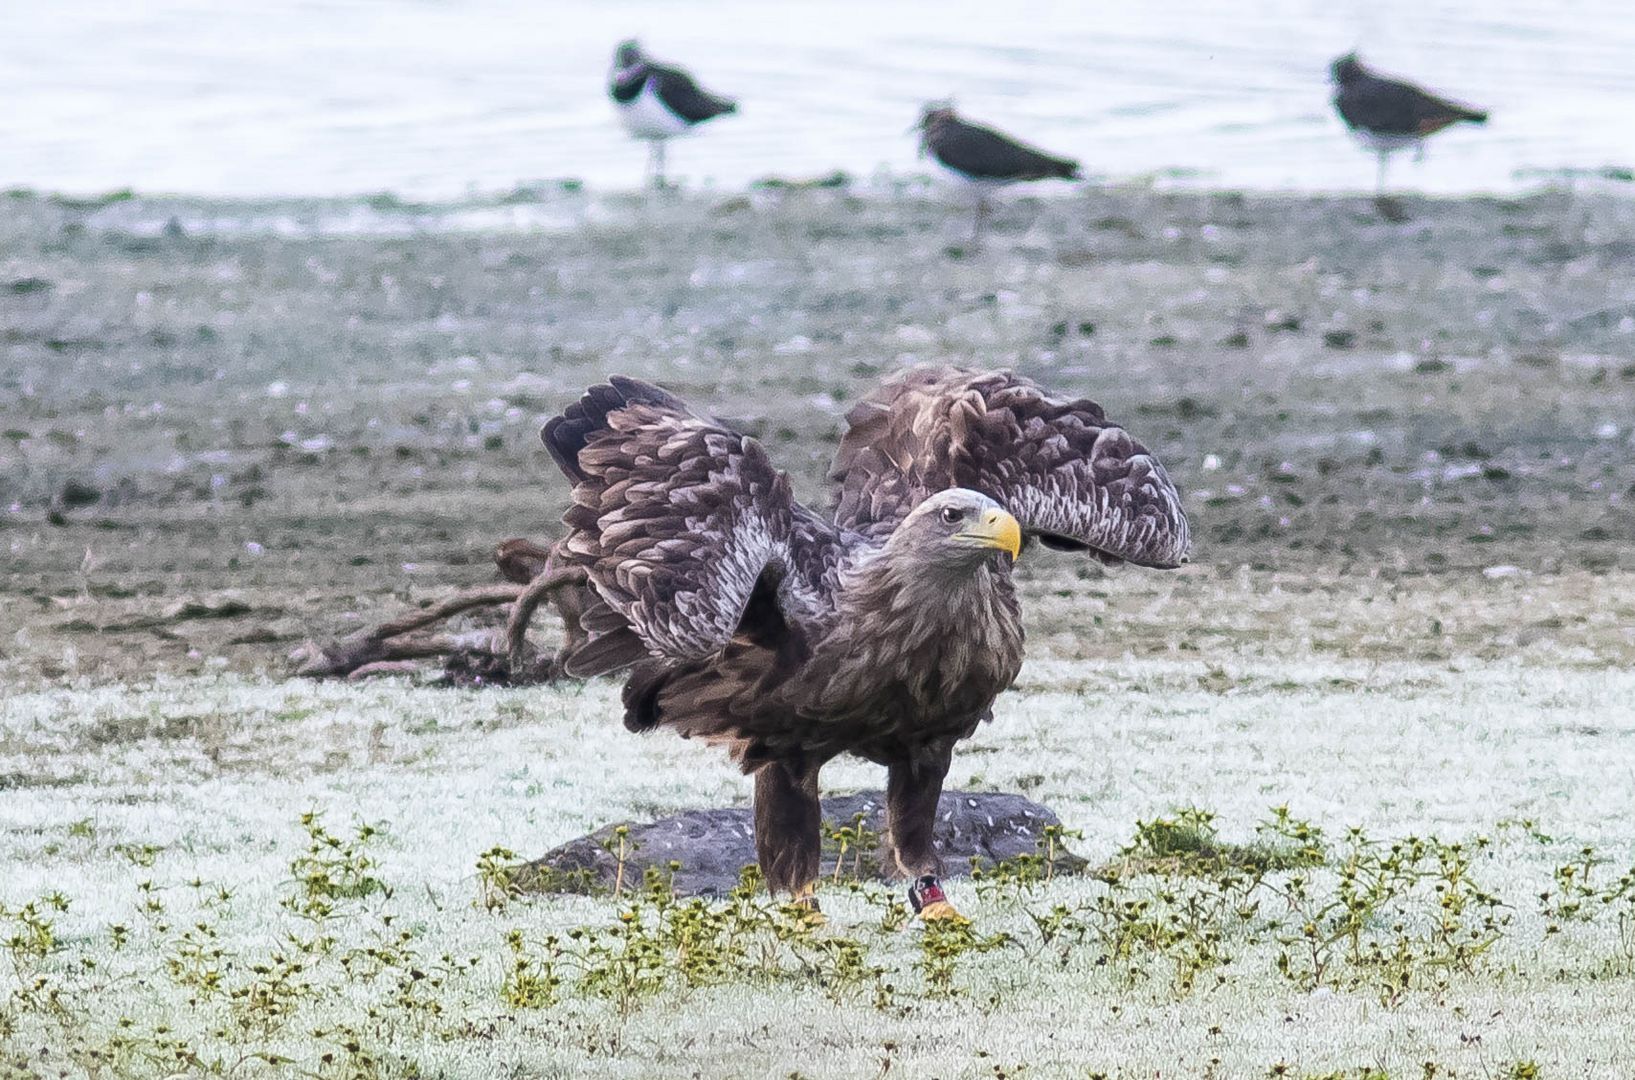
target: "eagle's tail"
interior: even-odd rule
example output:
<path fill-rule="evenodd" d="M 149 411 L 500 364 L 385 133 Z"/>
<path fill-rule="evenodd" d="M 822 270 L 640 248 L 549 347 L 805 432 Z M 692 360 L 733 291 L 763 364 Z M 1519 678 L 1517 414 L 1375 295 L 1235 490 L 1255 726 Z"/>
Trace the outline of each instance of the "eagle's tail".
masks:
<path fill-rule="evenodd" d="M 625 709 L 624 725 L 631 732 L 644 732 L 656 728 L 662 721 L 659 699 L 660 693 L 675 674 L 674 669 L 650 662 L 638 664 L 630 670 L 622 696 Z"/>
<path fill-rule="evenodd" d="M 639 734 L 663 727 L 683 737 L 724 746 L 745 773 L 751 773 L 772 760 L 788 761 L 801 752 L 797 739 L 781 738 L 775 748 L 766 742 L 768 719 L 743 711 L 764 696 L 754 690 L 765 685 L 770 655 L 764 650 L 748 644 L 734 644 L 720 660 L 693 661 L 675 666 L 646 660 L 630 668 L 622 697 L 625 709 L 624 727 Z"/>

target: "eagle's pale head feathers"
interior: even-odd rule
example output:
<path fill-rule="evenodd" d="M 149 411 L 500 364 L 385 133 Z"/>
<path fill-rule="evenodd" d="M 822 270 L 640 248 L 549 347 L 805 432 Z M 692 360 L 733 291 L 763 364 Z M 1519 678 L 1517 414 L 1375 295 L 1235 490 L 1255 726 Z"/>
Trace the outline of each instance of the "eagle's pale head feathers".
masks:
<path fill-rule="evenodd" d="M 953 488 L 936 493 L 919 504 L 897 527 L 887 545 L 893 556 L 955 570 L 980 566 L 998 552 L 1004 552 L 1012 562 L 1019 556 L 1022 544 L 1022 529 L 1016 518 L 992 498 L 971 489 Z"/>

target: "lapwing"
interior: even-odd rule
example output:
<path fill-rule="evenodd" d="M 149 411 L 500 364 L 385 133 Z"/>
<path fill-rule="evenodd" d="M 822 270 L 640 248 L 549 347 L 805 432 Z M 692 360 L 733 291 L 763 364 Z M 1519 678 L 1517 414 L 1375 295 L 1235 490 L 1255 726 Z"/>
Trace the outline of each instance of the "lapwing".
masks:
<path fill-rule="evenodd" d="M 664 187 L 665 144 L 668 139 L 688 132 L 714 117 L 736 112 L 737 102 L 704 91 L 685 70 L 655 62 L 645 55 L 636 40 L 626 40 L 616 48 L 609 83 L 609 92 L 619 111 L 622 122 L 634 138 L 648 142 L 650 147 L 649 169 L 655 186 Z"/>
<path fill-rule="evenodd" d="M 980 245 L 984 220 L 988 214 L 988 193 L 1012 183 L 1054 178 L 1077 179 L 1079 175 L 1077 161 L 1053 156 L 985 126 L 971 123 L 957 116 L 951 105 L 939 103 L 926 106 L 916 127 L 920 134 L 920 152 L 929 154 L 945 169 L 968 185 L 974 193 L 976 205 L 972 244 Z"/>
<path fill-rule="evenodd" d="M 1489 114 L 1434 95 L 1413 84 L 1381 75 L 1366 68 L 1352 52 L 1333 61 L 1330 72 L 1336 87 L 1334 104 L 1344 122 L 1363 145 L 1377 154 L 1376 199 L 1386 208 L 1385 183 L 1389 155 L 1405 148 L 1414 147 L 1417 156 L 1423 156 L 1423 140 L 1435 133 L 1460 122 L 1483 124 Z"/>

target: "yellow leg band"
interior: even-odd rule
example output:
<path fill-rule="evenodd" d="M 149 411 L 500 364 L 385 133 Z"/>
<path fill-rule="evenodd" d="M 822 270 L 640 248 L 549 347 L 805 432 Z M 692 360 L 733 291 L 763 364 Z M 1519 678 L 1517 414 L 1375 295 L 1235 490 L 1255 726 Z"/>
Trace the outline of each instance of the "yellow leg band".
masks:
<path fill-rule="evenodd" d="M 919 913 L 920 918 L 927 921 L 940 920 L 949 920 L 970 921 L 955 909 L 952 904 L 944 900 L 926 903 Z"/>

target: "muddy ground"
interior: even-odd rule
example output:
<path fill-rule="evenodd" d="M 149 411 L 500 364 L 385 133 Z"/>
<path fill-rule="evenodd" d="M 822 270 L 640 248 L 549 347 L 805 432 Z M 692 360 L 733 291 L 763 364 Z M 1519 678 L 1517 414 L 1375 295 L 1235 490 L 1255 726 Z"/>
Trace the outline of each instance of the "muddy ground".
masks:
<path fill-rule="evenodd" d="M 396 202 L 230 204 L 122 196 L 76 202 L 17 192 L 0 202 L 0 676 L 20 687 L 67 678 L 105 681 L 216 668 L 278 673 L 296 643 L 491 577 L 488 550 L 503 536 L 551 536 L 566 492 L 537 441 L 539 422 L 610 371 L 653 377 L 764 438 L 814 500 L 849 401 L 902 363 L 935 359 L 1016 368 L 1058 389 L 1092 396 L 1160 454 L 1182 488 L 1197 540 L 1193 565 L 1178 574 L 1104 570 L 1048 553 L 1025 564 L 1034 655 L 1228 658 L 1320 654 L 1400 660 L 1534 656 L 1576 664 L 1627 664 L 1635 650 L 1635 202 L 1599 194 L 1409 202 L 1410 222 L 1386 222 L 1365 199 L 1107 189 L 1051 200 L 1009 199 L 984 251 L 966 251 L 963 209 L 912 187 L 858 196 L 839 189 L 614 198 L 552 189 L 433 207 Z"/>

